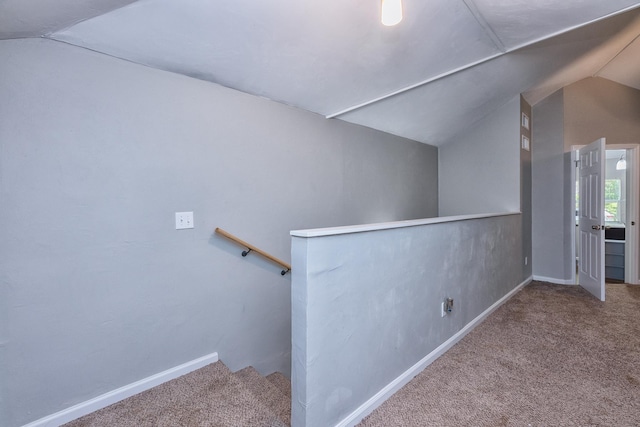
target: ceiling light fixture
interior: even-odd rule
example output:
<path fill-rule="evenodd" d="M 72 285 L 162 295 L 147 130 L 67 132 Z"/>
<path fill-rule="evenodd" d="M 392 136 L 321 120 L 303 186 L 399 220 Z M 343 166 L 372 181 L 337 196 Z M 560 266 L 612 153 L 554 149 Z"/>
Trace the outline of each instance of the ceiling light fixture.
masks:
<path fill-rule="evenodd" d="M 392 26 L 397 24 L 402 21 L 403 17 L 402 4 L 402 0 L 381 0 L 381 21 L 383 25 L 388 26 Z"/>
<path fill-rule="evenodd" d="M 616 170 L 626 170 L 627 166 L 626 161 L 624 158 L 624 154 L 623 154 L 616 164 Z"/>

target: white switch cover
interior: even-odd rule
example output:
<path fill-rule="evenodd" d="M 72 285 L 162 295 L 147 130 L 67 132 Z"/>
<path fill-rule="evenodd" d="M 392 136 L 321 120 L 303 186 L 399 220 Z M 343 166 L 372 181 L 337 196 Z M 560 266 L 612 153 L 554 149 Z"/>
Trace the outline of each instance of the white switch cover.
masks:
<path fill-rule="evenodd" d="M 176 229 L 187 229 L 194 228 L 193 212 L 176 212 L 175 215 L 176 225 Z"/>

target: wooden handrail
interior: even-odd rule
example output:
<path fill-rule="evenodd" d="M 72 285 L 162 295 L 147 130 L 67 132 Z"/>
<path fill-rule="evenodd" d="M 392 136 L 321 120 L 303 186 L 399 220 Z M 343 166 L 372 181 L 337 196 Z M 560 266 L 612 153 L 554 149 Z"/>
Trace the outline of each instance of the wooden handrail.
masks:
<path fill-rule="evenodd" d="M 229 233 L 221 228 L 217 227 L 215 230 L 215 232 L 237 243 L 242 246 L 246 247 L 249 251 L 243 251 L 242 254 L 243 257 L 252 251 L 257 253 L 261 255 L 267 259 L 281 266 L 286 269 L 281 271 L 281 275 L 285 275 L 286 273 L 291 271 L 291 265 L 254 246 Z"/>

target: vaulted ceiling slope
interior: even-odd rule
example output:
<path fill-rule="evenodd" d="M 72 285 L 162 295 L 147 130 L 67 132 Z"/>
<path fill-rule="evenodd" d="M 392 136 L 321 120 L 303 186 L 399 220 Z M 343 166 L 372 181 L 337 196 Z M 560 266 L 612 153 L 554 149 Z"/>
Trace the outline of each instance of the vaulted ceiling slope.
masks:
<path fill-rule="evenodd" d="M 619 0 L 404 0 L 404 21 L 392 28 L 379 24 L 379 0 L 272 0 L 267 2 L 251 0 L 0 0 L 0 38 L 45 37 L 141 64 L 198 78 L 322 114 L 434 145 L 444 144 L 461 130 L 521 93 L 533 104 L 566 85 L 586 77 L 600 76 L 640 89 L 640 1 Z"/>

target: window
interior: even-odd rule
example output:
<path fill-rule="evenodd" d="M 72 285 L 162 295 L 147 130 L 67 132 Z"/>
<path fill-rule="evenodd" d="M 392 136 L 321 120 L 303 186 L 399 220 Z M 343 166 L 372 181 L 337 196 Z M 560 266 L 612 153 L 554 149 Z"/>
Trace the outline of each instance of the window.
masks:
<path fill-rule="evenodd" d="M 605 221 L 614 221 L 621 222 L 620 204 L 621 196 L 621 179 L 605 179 Z"/>
<path fill-rule="evenodd" d="M 621 218 L 622 217 L 621 206 L 621 179 L 605 179 L 605 210 L 604 214 L 605 218 L 605 222 L 623 222 Z M 576 181 L 575 196 L 575 210 L 576 220 L 578 219 L 579 207 L 579 180 Z"/>

